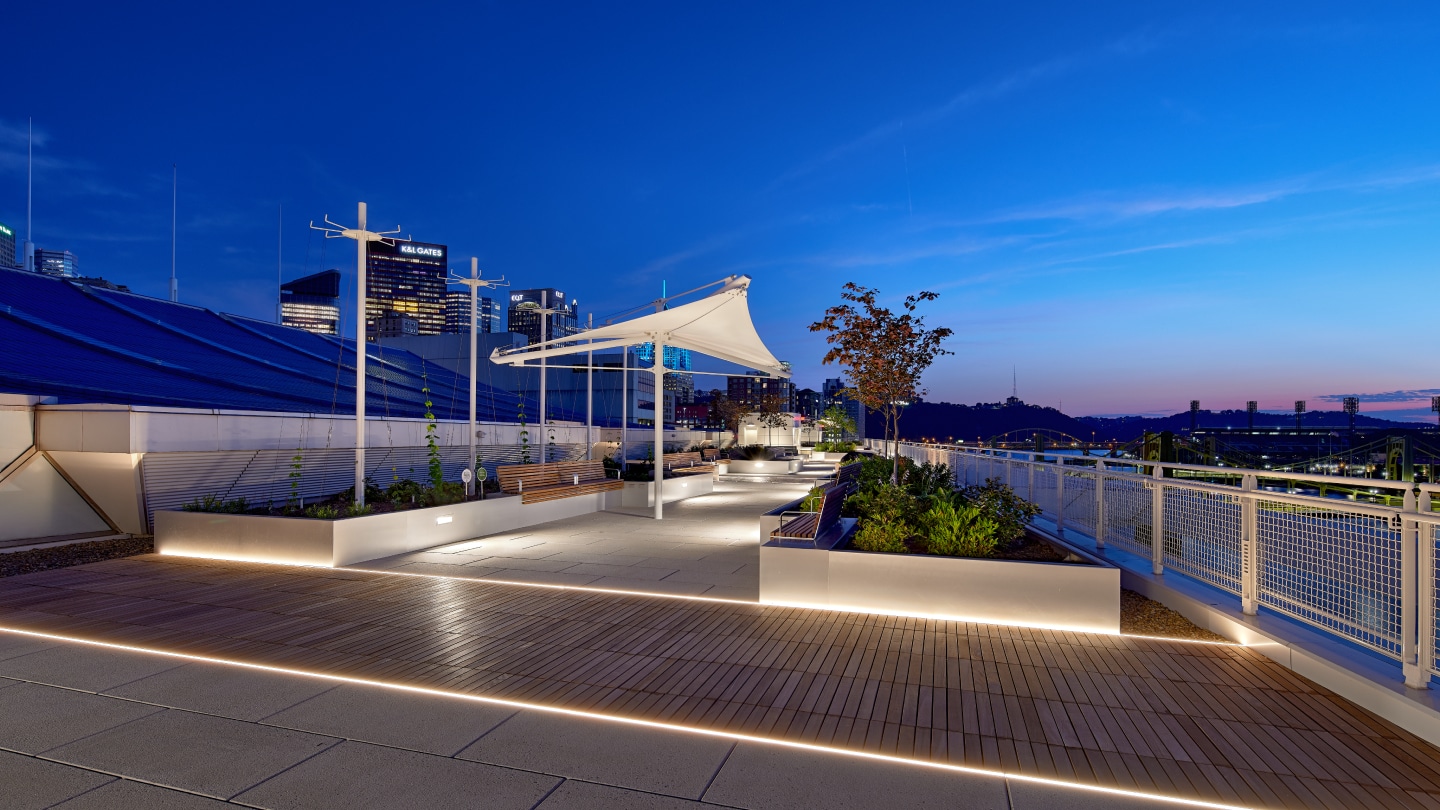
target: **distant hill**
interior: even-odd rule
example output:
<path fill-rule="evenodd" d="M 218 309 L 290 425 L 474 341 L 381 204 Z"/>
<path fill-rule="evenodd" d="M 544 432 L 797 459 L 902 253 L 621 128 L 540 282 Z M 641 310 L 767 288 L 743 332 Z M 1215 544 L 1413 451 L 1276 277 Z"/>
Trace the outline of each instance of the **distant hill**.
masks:
<path fill-rule="evenodd" d="M 944 402 L 919 402 L 906 408 L 900 422 L 900 437 L 909 440 L 934 439 L 975 441 L 1011 431 L 1031 429 L 1051 429 L 1085 439 L 1093 437 L 1098 441 L 1131 441 L 1147 431 L 1189 431 L 1190 415 L 1188 411 L 1164 417 L 1070 417 L 1054 408 L 1032 405 L 1018 401 L 967 405 Z M 1241 410 L 1201 411 L 1197 417 L 1201 428 L 1247 427 L 1247 413 Z M 1349 428 L 1348 416 L 1341 411 L 1314 411 L 1304 414 L 1305 427 Z M 1294 415 L 1257 413 L 1254 420 L 1257 427 L 1294 427 Z M 1414 428 L 1416 424 L 1356 415 L 1357 427 L 1382 428 Z M 867 436 L 883 436 L 883 419 L 873 411 L 867 418 Z"/>

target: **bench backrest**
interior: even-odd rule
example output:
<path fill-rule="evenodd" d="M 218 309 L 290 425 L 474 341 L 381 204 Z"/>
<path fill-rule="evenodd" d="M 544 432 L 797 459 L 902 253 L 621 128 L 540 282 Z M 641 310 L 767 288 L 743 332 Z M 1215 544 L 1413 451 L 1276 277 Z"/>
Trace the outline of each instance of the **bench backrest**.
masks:
<path fill-rule="evenodd" d="M 861 462 L 852 462 L 838 467 L 836 475 L 836 484 L 847 484 L 855 480 L 859 473 L 861 466 Z"/>
<path fill-rule="evenodd" d="M 703 448 L 700 452 L 703 461 L 716 461 L 719 457 L 720 451 L 716 448 Z"/>
<path fill-rule="evenodd" d="M 527 465 L 509 465 L 497 466 L 496 471 L 502 491 L 513 494 L 528 489 L 534 489 L 554 486 L 558 483 L 557 473 L 552 464 L 529 464 Z"/>
<path fill-rule="evenodd" d="M 570 462 L 556 462 L 545 465 L 555 469 L 559 484 L 571 484 L 575 482 L 577 476 L 580 483 L 598 480 L 602 480 L 607 477 L 602 460 L 586 461 L 582 460 Z"/>
<path fill-rule="evenodd" d="M 817 536 L 839 519 L 843 502 L 846 496 L 846 488 L 842 485 L 837 484 L 830 487 L 824 491 L 817 529 Z"/>
<path fill-rule="evenodd" d="M 663 463 L 668 466 L 672 466 L 702 463 L 701 453 L 697 452 L 678 452 L 676 453 L 667 453 L 662 456 Z"/>

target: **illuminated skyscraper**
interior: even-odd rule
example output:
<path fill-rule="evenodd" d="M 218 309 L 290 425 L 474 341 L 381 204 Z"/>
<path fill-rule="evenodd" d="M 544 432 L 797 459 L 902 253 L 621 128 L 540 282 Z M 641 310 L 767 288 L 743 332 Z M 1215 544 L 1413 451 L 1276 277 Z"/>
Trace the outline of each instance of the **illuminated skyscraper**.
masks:
<path fill-rule="evenodd" d="M 444 332 L 448 334 L 468 334 L 468 318 L 470 307 L 470 292 L 466 290 L 456 291 L 452 290 L 446 293 L 445 304 L 445 321 Z M 505 331 L 501 322 L 501 311 L 493 299 L 486 297 L 478 297 L 479 317 L 476 330 L 482 333 L 497 333 Z"/>
<path fill-rule="evenodd" d="M 338 334 L 340 281 L 339 270 L 331 269 L 295 280 L 281 286 L 281 302 L 282 324 L 316 333 L 333 335 Z"/>
<path fill-rule="evenodd" d="M 369 242 L 367 257 L 367 299 L 366 312 L 367 332 L 373 340 L 377 319 L 393 312 L 414 318 L 420 335 L 442 334 L 445 326 L 445 300 L 448 250 L 445 245 L 417 242 L 401 242 L 391 245 L 380 242 Z"/>

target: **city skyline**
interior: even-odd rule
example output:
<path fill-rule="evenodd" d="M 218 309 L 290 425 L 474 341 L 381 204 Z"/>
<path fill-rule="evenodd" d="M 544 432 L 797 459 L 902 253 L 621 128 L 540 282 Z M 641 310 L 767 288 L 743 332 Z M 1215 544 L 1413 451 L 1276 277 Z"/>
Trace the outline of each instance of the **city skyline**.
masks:
<path fill-rule="evenodd" d="M 35 117 L 35 244 L 74 253 L 91 273 L 164 298 L 169 275 L 170 164 L 178 164 L 180 301 L 264 319 L 275 312 L 277 212 L 284 205 L 284 281 L 353 263 L 353 246 L 326 244 L 303 226 L 326 215 L 347 223 L 363 198 L 375 227 L 401 227 L 523 287 L 560 286 L 598 317 L 652 300 L 662 280 L 681 290 L 736 272 L 752 275 L 756 323 L 777 354 L 794 362 L 798 386 L 815 388 L 839 369 L 819 365 L 824 344 L 807 330 L 847 280 L 880 288 L 890 302 L 925 288 L 942 295 L 921 312 L 958 333 L 925 381 L 931 399 L 966 403 L 1003 400 L 1018 366 L 1021 399 L 1078 414 L 1180 412 L 1196 397 L 1209 409 L 1241 408 L 1252 398 L 1276 412 L 1303 398 L 1315 409 L 1339 410 L 1341 396 L 1359 394 L 1365 414 L 1429 421 L 1435 372 L 1403 349 L 1423 339 L 1424 311 L 1403 306 L 1425 290 L 1436 269 L 1440 114 L 1435 83 L 1403 79 L 1435 75 L 1440 29 L 1433 13 L 1312 4 L 1174 12 L 1136 5 L 1104 13 L 1056 6 L 978 13 L 939 7 L 871 15 L 737 8 L 725 14 L 569 11 L 560 22 L 526 9 L 410 14 L 408 27 L 429 32 L 424 44 L 399 38 L 357 55 L 344 43 L 366 25 L 295 9 L 291 21 L 231 20 L 222 36 L 182 37 L 220 12 L 138 10 L 121 20 L 58 18 L 59 10 L 25 7 L 11 18 L 18 27 L 66 28 L 73 46 L 113 65 L 102 75 L 54 62 L 20 82 L 0 119 L 0 220 L 24 238 L 26 118 Z M 41 39 L 16 43 L 17 64 L 38 65 Z M 288 38 L 324 27 L 334 34 L 295 48 Z M 389 108 L 387 115 L 353 116 L 364 103 Z M 337 67 L 359 55 L 356 76 Z"/>

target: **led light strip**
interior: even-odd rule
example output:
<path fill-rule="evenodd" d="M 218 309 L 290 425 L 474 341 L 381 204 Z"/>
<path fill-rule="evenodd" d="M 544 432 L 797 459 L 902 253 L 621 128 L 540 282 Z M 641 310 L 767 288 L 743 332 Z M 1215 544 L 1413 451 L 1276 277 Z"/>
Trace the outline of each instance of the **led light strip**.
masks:
<path fill-rule="evenodd" d="M 342 682 L 563 715 L 811 751 L 895 764 L 923 767 L 937 770 L 1006 779 L 1112 795 L 1133 797 L 1191 807 L 1212 808 L 1219 810 L 1251 810 L 1240 805 L 1233 805 L 1071 782 L 1004 771 L 928 761 L 719 730 L 700 728 L 483 696 L 443 691 L 437 689 L 279 667 L 236 660 L 155 649 L 0 626 L 0 632 L 64 642 L 250 669 L 295 676 Z"/>
<path fill-rule="evenodd" d="M 673 594 L 548 583 L 528 582 L 380 569 L 370 569 L 347 566 L 338 567 L 315 564 L 282 562 L 274 560 L 248 559 L 161 551 L 162 555 L 222 561 L 319 568 L 383 575 L 548 589 L 555 590 L 588 592 L 651 598 L 683 600 L 751 606 L 792 608 L 864 615 L 874 615 L 1035 629 L 1182 643 L 1222 646 L 1247 646 L 1240 643 L 1127 634 L 1116 631 L 1071 626 L 999 621 L 914 612 L 889 611 L 864 607 L 793 602 L 754 602 L 697 595 Z"/>

